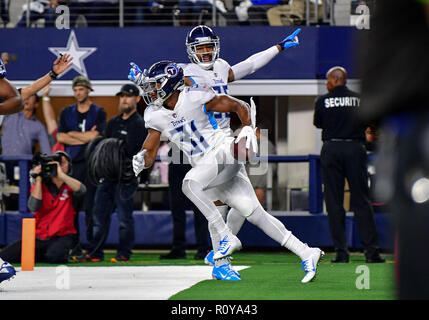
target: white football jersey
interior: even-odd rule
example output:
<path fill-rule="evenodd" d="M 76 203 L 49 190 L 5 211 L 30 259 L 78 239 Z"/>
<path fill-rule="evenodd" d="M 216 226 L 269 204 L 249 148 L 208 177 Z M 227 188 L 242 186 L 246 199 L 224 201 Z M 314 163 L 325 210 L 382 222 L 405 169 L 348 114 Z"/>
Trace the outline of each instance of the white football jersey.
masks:
<path fill-rule="evenodd" d="M 190 78 L 194 83 L 199 84 L 208 84 L 215 90 L 217 94 L 228 94 L 228 79 L 229 71 L 231 67 L 225 60 L 218 58 L 215 62 L 212 70 L 206 70 L 202 68 L 198 65 L 194 63 L 184 64 L 180 65 L 184 71 L 184 76 Z M 218 124 L 219 128 L 223 130 L 225 134 L 230 135 L 233 133 L 230 127 L 230 113 L 226 113 L 214 112 L 213 116 L 216 120 Z"/>
<path fill-rule="evenodd" d="M 216 95 L 213 89 L 208 85 L 197 84 L 191 87 L 186 87 L 180 94 L 174 110 L 172 110 L 162 107 L 150 105 L 145 109 L 144 118 L 147 127 L 161 132 L 161 139 L 170 141 L 177 145 L 189 158 L 191 165 L 196 164 L 207 152 L 220 145 L 225 141 L 225 135 L 218 125 L 213 116 L 213 112 L 210 112 L 205 109 L 205 104 L 213 99 Z"/>

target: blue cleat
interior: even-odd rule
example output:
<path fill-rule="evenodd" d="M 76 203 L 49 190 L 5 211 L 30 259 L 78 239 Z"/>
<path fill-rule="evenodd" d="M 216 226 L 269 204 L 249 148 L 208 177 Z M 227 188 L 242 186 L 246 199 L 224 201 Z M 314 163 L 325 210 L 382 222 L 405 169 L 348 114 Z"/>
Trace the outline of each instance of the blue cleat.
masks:
<path fill-rule="evenodd" d="M 16 272 L 13 266 L 7 262 L 5 260 L 2 265 L 0 267 L 0 283 L 11 278 L 16 275 Z"/>
<path fill-rule="evenodd" d="M 231 234 L 226 236 L 220 241 L 220 245 L 218 251 L 215 252 L 213 258 L 214 260 L 218 260 L 226 257 L 231 255 L 234 251 L 239 251 L 242 247 L 241 241 L 235 236 L 235 235 Z"/>
<path fill-rule="evenodd" d="M 207 264 L 211 266 L 214 266 L 215 264 L 213 257 L 214 255 L 214 250 L 211 250 L 206 256 L 204 259 L 205 264 Z"/>
<path fill-rule="evenodd" d="M 213 279 L 228 281 L 240 281 L 241 279 L 240 275 L 235 271 L 232 269 L 230 264 L 229 263 L 218 267 L 215 266 L 213 269 L 212 274 Z"/>

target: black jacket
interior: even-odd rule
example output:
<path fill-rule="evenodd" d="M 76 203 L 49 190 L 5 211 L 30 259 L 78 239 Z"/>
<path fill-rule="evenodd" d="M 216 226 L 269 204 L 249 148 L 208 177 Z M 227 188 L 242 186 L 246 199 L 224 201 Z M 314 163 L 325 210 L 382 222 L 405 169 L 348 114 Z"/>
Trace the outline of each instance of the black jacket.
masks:
<path fill-rule="evenodd" d="M 365 141 L 365 126 L 359 124 L 356 117 L 360 104 L 360 98 L 358 94 L 350 90 L 345 86 L 339 86 L 327 94 L 319 97 L 316 101 L 313 123 L 316 127 L 322 129 L 322 140 L 327 141 L 333 139 L 350 139 Z"/>

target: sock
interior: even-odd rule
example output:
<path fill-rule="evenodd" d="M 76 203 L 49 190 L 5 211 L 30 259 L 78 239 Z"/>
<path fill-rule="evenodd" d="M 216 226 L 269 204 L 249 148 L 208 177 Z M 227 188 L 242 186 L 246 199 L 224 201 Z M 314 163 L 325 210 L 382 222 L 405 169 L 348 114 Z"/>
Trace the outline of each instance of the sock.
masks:
<path fill-rule="evenodd" d="M 308 257 L 309 253 L 308 251 L 309 247 L 293 235 L 291 231 L 287 230 L 285 226 L 277 219 L 273 216 L 268 213 L 259 205 L 255 210 L 247 219 L 252 223 L 259 227 L 265 233 L 280 244 L 285 247 L 298 256 L 303 260 Z"/>
<path fill-rule="evenodd" d="M 215 260 L 215 266 L 218 267 L 222 266 L 226 264 L 229 264 L 230 262 L 230 258 L 228 257 L 226 257 L 221 259 Z"/>
<path fill-rule="evenodd" d="M 221 206 L 216 206 L 216 207 L 220 213 L 224 220 L 225 222 L 226 218 L 228 211 L 228 207 L 229 209 L 228 205 L 219 205 Z"/>
<path fill-rule="evenodd" d="M 311 248 L 306 244 L 302 242 L 291 233 L 290 235 L 283 246 L 285 247 L 298 256 L 301 260 L 305 260 L 310 254 Z"/>

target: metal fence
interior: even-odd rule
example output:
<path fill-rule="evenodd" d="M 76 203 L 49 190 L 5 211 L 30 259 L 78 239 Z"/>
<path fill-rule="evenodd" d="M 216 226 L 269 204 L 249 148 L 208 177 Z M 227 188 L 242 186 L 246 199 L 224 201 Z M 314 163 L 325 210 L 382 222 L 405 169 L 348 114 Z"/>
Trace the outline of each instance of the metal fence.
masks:
<path fill-rule="evenodd" d="M 117 27 L 140 26 L 189 26 L 203 24 L 214 26 L 249 25 L 274 25 L 267 16 L 268 9 L 288 5 L 286 1 L 276 0 L 162 0 L 155 1 L 141 0 L 106 0 L 100 1 L 56 0 L 54 5 L 48 0 L 26 0 L 20 20 L 15 26 L 20 27 L 53 27 L 58 17 L 65 14 L 70 20 L 70 27 L 112 26 Z M 281 15 L 281 25 L 317 25 L 322 24 L 335 25 L 334 14 L 336 0 L 293 0 L 302 2 L 302 14 L 288 13 L 287 8 Z M 9 0 L 3 0 L 7 8 Z"/>

